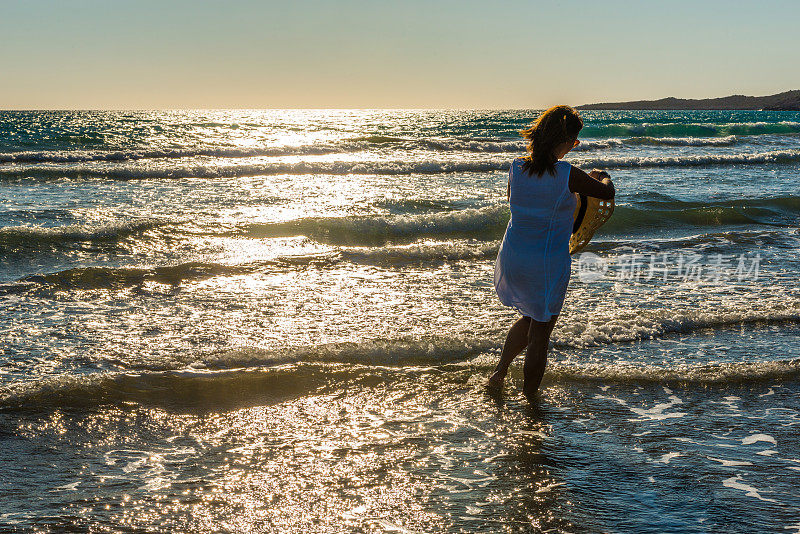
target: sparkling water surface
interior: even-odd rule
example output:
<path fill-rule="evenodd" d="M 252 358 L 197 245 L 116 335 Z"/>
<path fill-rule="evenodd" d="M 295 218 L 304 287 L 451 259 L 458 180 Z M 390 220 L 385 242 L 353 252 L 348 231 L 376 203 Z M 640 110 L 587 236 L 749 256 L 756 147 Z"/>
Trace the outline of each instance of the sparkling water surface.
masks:
<path fill-rule="evenodd" d="M 618 189 L 614 216 L 586 249 L 609 268 L 599 279 L 587 279 L 576 256 L 566 304 L 557 324 L 540 400 L 530 405 L 521 394 L 521 361 L 514 365 L 503 395 L 489 395 L 482 389 L 515 314 L 498 303 L 492 284 L 494 258 L 509 217 L 505 196 L 508 164 L 525 150 L 517 131 L 537 116 L 535 111 L 246 110 L 146 112 L 0 112 L 0 467 L 0 526 L 7 530 L 318 532 L 800 532 L 800 400 L 800 185 L 800 112 L 586 112 L 582 143 L 566 157 L 574 166 L 608 169 Z M 647 266 L 660 257 L 668 272 L 648 275 Z M 693 257 L 699 277 L 678 267 Z M 735 272 L 742 259 L 749 272 Z"/>

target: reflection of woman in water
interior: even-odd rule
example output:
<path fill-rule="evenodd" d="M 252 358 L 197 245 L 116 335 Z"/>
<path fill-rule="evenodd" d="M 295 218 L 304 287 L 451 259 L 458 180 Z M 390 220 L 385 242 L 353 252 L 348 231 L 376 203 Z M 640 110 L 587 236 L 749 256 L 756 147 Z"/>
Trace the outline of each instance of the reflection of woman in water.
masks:
<path fill-rule="evenodd" d="M 615 189 L 607 173 L 595 170 L 588 174 L 560 159 L 579 143 L 577 137 L 584 123 L 574 108 L 562 105 L 553 107 L 544 112 L 531 127 L 521 132 L 528 143 L 528 156 L 514 160 L 509 171 L 508 192 L 511 215 L 495 264 L 494 282 L 497 293 L 502 303 L 515 309 L 523 315 L 509 330 L 498 365 L 486 384 L 491 388 L 500 388 L 514 358 L 525 349 L 524 376 L 524 393 L 530 400 L 539 388 L 546 365 L 549 338 L 562 307 L 570 275 L 569 241 L 572 230 L 577 193 L 602 199 L 614 198 Z"/>

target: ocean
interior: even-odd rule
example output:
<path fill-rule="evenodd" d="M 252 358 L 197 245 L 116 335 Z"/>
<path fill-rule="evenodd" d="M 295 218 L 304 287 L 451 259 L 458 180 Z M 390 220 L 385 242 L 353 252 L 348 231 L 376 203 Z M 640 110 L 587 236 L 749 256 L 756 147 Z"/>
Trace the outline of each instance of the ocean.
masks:
<path fill-rule="evenodd" d="M 531 404 L 522 395 L 521 358 L 512 366 L 503 395 L 488 394 L 481 385 L 494 366 L 515 312 L 499 304 L 492 283 L 494 259 L 510 215 L 505 197 L 508 165 L 525 151 L 518 131 L 536 118 L 536 110 L 241 110 L 237 111 L 4 111 L 0 121 L 0 531 L 134 532 L 800 532 L 800 113 L 756 111 L 585 111 L 580 145 L 565 158 L 584 169 L 606 168 L 617 187 L 616 212 L 583 253 L 575 256 L 567 300 L 555 329 L 540 398 Z"/>

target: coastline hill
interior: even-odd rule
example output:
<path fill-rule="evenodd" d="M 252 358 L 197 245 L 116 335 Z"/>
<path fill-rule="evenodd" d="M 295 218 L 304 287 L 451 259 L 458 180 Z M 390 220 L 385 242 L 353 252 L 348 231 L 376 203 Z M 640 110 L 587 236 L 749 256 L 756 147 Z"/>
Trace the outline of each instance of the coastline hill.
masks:
<path fill-rule="evenodd" d="M 655 100 L 649 100 L 609 103 L 586 104 L 577 107 L 577 109 L 592 110 L 740 110 L 783 110 L 800 111 L 800 90 L 792 90 L 769 96 L 758 97 L 754 96 L 735 95 L 718 98 L 704 99 L 682 99 L 671 97 Z"/>

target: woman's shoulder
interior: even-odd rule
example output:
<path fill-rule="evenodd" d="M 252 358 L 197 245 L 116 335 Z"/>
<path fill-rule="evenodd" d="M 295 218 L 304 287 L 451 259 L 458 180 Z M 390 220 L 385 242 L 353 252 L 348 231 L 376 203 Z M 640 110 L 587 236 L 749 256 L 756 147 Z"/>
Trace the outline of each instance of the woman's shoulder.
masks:
<path fill-rule="evenodd" d="M 509 170 L 510 174 L 521 173 L 525 162 L 527 161 L 527 157 L 517 157 L 512 160 Z M 571 171 L 572 165 L 568 162 L 563 160 L 559 160 L 554 165 L 557 175 L 564 173 L 568 175 Z"/>
<path fill-rule="evenodd" d="M 510 166 L 510 170 L 512 173 L 516 172 L 520 172 L 527 158 L 523 157 L 518 157 L 513 159 Z"/>

